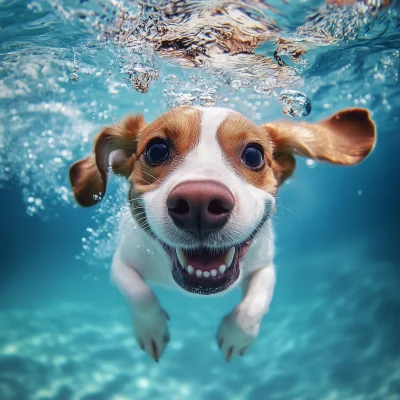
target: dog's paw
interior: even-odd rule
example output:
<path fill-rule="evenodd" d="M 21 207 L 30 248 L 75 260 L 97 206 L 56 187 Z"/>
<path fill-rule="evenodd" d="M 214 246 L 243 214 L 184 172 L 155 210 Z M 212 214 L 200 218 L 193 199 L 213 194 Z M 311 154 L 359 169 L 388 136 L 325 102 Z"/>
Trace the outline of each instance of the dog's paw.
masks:
<path fill-rule="evenodd" d="M 243 356 L 249 347 L 258 336 L 261 319 L 248 313 L 247 310 L 241 310 L 238 307 L 229 314 L 225 316 L 220 325 L 217 336 L 217 342 L 227 362 L 235 356 Z"/>
<path fill-rule="evenodd" d="M 134 313 L 133 318 L 133 325 L 136 339 L 139 346 L 145 353 L 155 361 L 158 362 L 163 353 L 170 338 L 167 322 L 169 318 L 168 314 L 163 309 L 159 308 L 157 310 L 143 313 Z"/>

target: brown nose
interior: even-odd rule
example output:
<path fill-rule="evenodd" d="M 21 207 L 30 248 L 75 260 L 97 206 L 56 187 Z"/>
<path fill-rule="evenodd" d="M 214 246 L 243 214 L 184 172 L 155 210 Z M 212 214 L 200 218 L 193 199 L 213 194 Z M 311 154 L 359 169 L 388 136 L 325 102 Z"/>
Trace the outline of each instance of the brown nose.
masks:
<path fill-rule="evenodd" d="M 227 187 L 217 182 L 205 180 L 206 181 L 190 181 L 179 184 L 172 190 L 167 199 L 167 205 L 169 214 L 177 227 L 181 229 L 201 236 L 206 233 L 214 232 L 222 228 L 226 223 L 235 204 L 234 197 Z"/>

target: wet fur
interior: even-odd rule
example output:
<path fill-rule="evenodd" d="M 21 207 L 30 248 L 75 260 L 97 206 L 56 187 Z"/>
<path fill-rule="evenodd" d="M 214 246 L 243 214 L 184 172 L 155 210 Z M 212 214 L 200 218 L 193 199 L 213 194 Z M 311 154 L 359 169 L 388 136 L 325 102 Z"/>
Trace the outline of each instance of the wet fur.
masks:
<path fill-rule="evenodd" d="M 141 116 L 129 116 L 121 123 L 104 128 L 95 139 L 94 154 L 70 166 L 70 179 L 76 200 L 83 206 L 93 206 L 105 195 L 109 170 L 126 177 L 130 183 L 129 200 L 132 213 L 123 216 L 121 223 L 121 241 L 113 259 L 112 279 L 131 304 L 136 338 L 140 347 L 156 361 L 161 357 L 169 340 L 168 317 L 147 282 L 151 281 L 181 290 L 173 278 L 171 260 L 161 244 L 188 249 L 206 245 L 211 249 L 226 248 L 237 245 L 251 237 L 253 241 L 247 253 L 240 262 L 240 276 L 237 282 L 241 282 L 243 289 L 243 300 L 221 322 L 217 336 L 217 342 L 226 360 L 244 353 L 257 336 L 263 315 L 268 311 L 275 284 L 274 253 L 274 236 L 270 218 L 275 211 L 275 195 L 280 185 L 295 172 L 295 155 L 340 165 L 354 165 L 363 160 L 372 150 L 375 144 L 375 127 L 366 110 L 357 108 L 340 111 L 329 118 L 314 124 L 283 121 L 257 126 L 240 114 L 224 108 L 179 107 L 166 113 L 148 125 Z M 235 207 L 226 225 L 203 241 L 178 229 L 167 214 L 166 197 L 180 183 L 197 180 L 214 180 L 227 186 L 235 198 Z M 147 143 L 154 137 L 161 137 L 171 142 L 171 157 L 165 164 L 154 167 L 147 164 L 144 155 Z M 241 154 L 248 143 L 256 143 L 262 147 L 266 161 L 264 167 L 256 171 L 248 169 L 241 161 Z"/>

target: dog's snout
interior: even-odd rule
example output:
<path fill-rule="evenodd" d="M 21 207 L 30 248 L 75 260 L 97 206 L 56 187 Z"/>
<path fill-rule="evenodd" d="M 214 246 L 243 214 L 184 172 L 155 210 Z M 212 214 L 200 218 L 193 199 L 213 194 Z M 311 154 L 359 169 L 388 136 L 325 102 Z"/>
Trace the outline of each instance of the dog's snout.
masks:
<path fill-rule="evenodd" d="M 172 190 L 167 199 L 167 205 L 169 214 L 177 227 L 183 230 L 199 235 L 216 231 L 222 228 L 228 220 L 231 212 L 236 204 L 233 196 L 229 189 L 224 185 L 215 181 L 191 181 L 179 184 Z"/>

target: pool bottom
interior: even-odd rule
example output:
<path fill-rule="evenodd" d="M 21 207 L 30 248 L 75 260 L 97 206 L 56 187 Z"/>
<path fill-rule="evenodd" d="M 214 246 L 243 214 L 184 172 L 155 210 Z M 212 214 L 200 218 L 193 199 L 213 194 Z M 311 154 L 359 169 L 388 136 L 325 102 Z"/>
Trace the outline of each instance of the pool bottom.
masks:
<path fill-rule="evenodd" d="M 245 356 L 226 363 L 220 353 L 215 340 L 215 334 L 222 316 L 236 304 L 231 296 L 204 301 L 183 296 L 178 293 L 163 292 L 158 295 L 171 317 L 170 325 L 171 341 L 159 364 L 152 362 L 138 347 L 133 337 L 129 311 L 123 306 L 107 306 L 81 302 L 64 302 L 56 299 L 47 306 L 33 308 L 5 309 L 0 312 L 0 339 L 0 398 L 6 400 L 79 399 L 83 400 L 162 399 L 244 399 L 248 400 L 275 399 L 331 399 L 398 399 L 400 392 L 400 370 L 396 368 L 400 354 L 398 283 L 391 274 L 395 269 L 394 265 L 367 259 L 364 253 L 353 244 L 336 251 L 315 253 L 307 259 L 295 258 L 296 268 L 286 265 L 286 273 L 282 271 L 270 312 L 263 322 L 260 336 Z M 307 265 L 308 273 L 302 276 L 299 265 Z M 287 268 L 294 274 L 290 280 L 287 274 Z M 360 264 L 364 273 L 360 275 Z"/>

